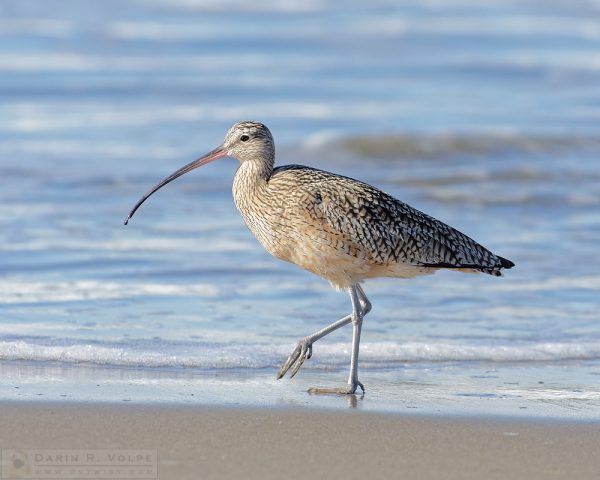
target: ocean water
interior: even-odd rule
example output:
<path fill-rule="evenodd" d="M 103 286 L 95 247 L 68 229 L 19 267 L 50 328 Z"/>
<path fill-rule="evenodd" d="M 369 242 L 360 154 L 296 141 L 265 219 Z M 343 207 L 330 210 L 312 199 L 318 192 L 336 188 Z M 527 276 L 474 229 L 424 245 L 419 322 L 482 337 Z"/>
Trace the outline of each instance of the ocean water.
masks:
<path fill-rule="evenodd" d="M 237 161 L 227 158 L 187 175 L 150 198 L 126 228 L 121 221 L 142 193 L 172 171 L 218 145 L 229 125 L 241 119 L 260 119 L 272 129 L 277 145 L 277 164 L 302 163 L 362 179 L 463 231 L 517 265 L 502 278 L 446 272 L 413 280 L 383 279 L 366 282 L 365 289 L 374 306 L 363 330 L 359 376 L 368 389 L 363 408 L 433 412 L 499 412 L 508 414 L 600 418 L 600 160 L 600 3 L 593 1 L 426 1 L 326 2 L 322 0 L 249 3 L 233 1 L 134 1 L 3 0 L 0 7 L 0 362 L 2 399 L 59 399 L 335 405 L 339 401 L 306 396 L 307 385 L 344 383 L 349 361 L 350 329 L 343 329 L 319 341 L 296 378 L 275 383 L 274 374 L 299 339 L 350 312 L 350 300 L 317 277 L 268 256 L 245 227 L 229 193 Z"/>

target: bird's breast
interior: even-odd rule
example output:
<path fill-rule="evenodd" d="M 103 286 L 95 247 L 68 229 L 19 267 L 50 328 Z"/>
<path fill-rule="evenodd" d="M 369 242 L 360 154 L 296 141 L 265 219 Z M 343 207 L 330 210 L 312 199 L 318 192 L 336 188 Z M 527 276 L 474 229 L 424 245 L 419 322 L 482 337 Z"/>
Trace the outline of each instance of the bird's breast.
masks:
<path fill-rule="evenodd" d="M 232 191 L 236 206 L 249 229 L 268 252 L 277 257 L 289 261 L 290 242 L 286 237 L 286 232 L 290 232 L 283 213 L 284 207 L 283 200 L 270 192 L 265 181 L 254 181 L 239 170 L 234 179 Z"/>

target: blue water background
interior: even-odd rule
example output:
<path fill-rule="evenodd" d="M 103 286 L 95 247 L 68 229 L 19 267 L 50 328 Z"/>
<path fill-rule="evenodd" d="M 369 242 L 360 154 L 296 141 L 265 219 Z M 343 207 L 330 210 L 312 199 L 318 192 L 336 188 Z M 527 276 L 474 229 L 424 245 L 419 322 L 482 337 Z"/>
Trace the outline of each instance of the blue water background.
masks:
<path fill-rule="evenodd" d="M 9 370 L 25 364 L 26 372 L 6 376 L 8 384 L 24 376 L 42 383 L 44 375 L 31 374 L 31 362 L 171 369 L 175 376 L 187 372 L 264 370 L 270 378 L 297 339 L 348 313 L 349 299 L 312 275 L 268 256 L 246 229 L 232 202 L 230 188 L 237 161 L 229 159 L 214 163 L 171 184 L 145 204 L 127 228 L 121 220 L 142 193 L 172 171 L 218 145 L 232 122 L 254 118 L 269 125 L 277 142 L 278 164 L 303 163 L 360 178 L 456 227 L 518 265 L 502 279 L 445 272 L 413 280 L 375 280 L 364 286 L 375 307 L 364 324 L 361 379 L 368 385 L 369 372 L 390 382 L 382 392 L 410 382 L 413 368 L 444 373 L 454 381 L 465 376 L 474 394 L 508 384 L 549 382 L 568 399 L 585 390 L 584 409 L 600 417 L 599 237 L 600 233 L 600 6 L 597 2 L 477 1 L 328 2 L 322 1 L 248 2 L 1 0 L 0 13 L 0 356 Z M 315 354 L 299 375 L 323 375 L 332 383 L 344 381 L 351 332 L 342 330 L 315 345 Z M 513 378 L 485 384 L 474 369 L 510 372 Z M 462 394 L 449 388 L 440 396 Z"/>

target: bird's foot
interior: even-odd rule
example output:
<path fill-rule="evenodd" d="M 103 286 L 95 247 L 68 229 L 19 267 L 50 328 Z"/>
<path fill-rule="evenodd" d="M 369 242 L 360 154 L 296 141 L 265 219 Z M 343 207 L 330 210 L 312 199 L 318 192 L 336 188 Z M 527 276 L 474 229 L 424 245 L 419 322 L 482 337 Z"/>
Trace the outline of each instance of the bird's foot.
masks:
<path fill-rule="evenodd" d="M 296 374 L 306 359 L 310 359 L 312 355 L 312 345 L 307 338 L 300 340 L 286 361 L 281 367 L 277 375 L 277 379 L 281 379 L 291 367 L 290 378 L 292 378 Z"/>
<path fill-rule="evenodd" d="M 356 381 L 351 384 L 349 384 L 343 387 L 333 388 L 312 387 L 308 391 L 308 393 L 313 394 L 335 394 L 342 395 L 355 394 L 356 390 L 360 387 L 363 395 L 365 391 L 363 384 L 358 381 Z"/>

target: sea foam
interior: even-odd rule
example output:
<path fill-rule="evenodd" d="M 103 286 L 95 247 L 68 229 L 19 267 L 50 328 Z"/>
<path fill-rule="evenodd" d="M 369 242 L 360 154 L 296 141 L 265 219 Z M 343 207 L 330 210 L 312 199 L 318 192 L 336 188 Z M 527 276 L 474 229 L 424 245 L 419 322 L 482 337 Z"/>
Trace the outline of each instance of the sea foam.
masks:
<path fill-rule="evenodd" d="M 85 363 L 99 365 L 155 368 L 162 367 L 210 369 L 258 369 L 278 366 L 287 356 L 293 348 L 293 344 L 245 344 L 237 343 L 217 344 L 213 343 L 146 340 L 119 342 L 46 341 L 39 339 L 0 341 L 0 361 L 36 361 L 70 363 Z M 516 345 L 479 345 L 413 342 L 404 343 L 386 342 L 371 342 L 361 346 L 361 368 L 388 368 L 397 364 L 422 362 L 439 363 L 473 361 L 511 362 L 551 362 L 569 360 L 600 360 L 600 342 L 578 343 L 535 343 Z M 350 345 L 345 343 L 324 343 L 314 345 L 314 355 L 310 362 L 305 362 L 305 367 L 318 369 L 345 366 L 348 362 Z"/>

